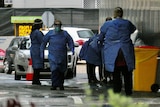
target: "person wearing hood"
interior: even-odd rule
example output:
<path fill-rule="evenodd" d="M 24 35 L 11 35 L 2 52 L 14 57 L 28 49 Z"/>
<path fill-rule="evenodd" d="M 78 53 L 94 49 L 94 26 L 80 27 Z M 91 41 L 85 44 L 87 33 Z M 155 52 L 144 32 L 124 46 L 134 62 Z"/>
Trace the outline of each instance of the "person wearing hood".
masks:
<path fill-rule="evenodd" d="M 32 30 L 30 35 L 31 43 L 30 51 L 32 62 L 32 67 L 34 72 L 33 75 L 32 84 L 35 85 L 41 85 L 40 78 L 40 72 L 43 71 L 44 65 L 43 60 L 40 56 L 40 48 L 43 38 L 44 35 L 43 34 L 40 30 L 42 27 L 43 23 L 41 19 L 36 19 L 35 18 L 34 23 L 32 27 Z"/>

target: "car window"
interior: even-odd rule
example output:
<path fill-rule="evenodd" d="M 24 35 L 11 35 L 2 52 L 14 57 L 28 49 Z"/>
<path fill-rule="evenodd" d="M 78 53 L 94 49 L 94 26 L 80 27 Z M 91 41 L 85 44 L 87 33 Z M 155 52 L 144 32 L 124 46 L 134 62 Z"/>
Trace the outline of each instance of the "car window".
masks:
<path fill-rule="evenodd" d="M 21 43 L 19 45 L 21 50 L 27 50 L 25 49 L 29 50 L 31 46 L 31 39 L 29 38 L 25 38 L 23 39 L 22 39 Z M 49 44 L 47 44 L 46 47 L 47 50 Z"/>
<path fill-rule="evenodd" d="M 22 40 L 20 44 L 20 49 L 29 49 L 31 46 L 31 40 L 29 38 L 26 38 L 22 39 Z"/>
<path fill-rule="evenodd" d="M 19 38 L 14 38 L 11 42 L 9 46 L 10 47 L 16 45 L 18 46 L 19 42 Z"/>
<path fill-rule="evenodd" d="M 79 37 L 82 38 L 89 38 L 93 36 L 94 34 L 92 31 L 88 30 L 79 30 L 81 31 L 77 31 Z"/>

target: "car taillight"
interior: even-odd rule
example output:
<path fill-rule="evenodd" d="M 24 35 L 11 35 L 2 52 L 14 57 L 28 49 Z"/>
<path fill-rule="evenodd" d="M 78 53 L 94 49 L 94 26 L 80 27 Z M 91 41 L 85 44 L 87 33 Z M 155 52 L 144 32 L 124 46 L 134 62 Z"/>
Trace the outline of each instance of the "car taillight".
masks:
<path fill-rule="evenodd" d="M 76 41 L 79 45 L 83 45 L 85 41 L 83 40 L 78 40 Z"/>

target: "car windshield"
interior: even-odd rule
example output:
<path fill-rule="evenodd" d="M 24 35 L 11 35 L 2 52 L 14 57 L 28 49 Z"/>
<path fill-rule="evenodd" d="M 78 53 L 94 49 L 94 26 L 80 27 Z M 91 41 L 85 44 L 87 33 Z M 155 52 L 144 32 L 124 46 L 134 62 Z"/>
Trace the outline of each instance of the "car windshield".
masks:
<path fill-rule="evenodd" d="M 30 38 L 23 38 L 20 42 L 19 44 L 19 48 L 22 50 L 29 50 L 31 46 L 31 42 Z M 48 49 L 49 42 L 46 46 L 46 49 Z"/>
<path fill-rule="evenodd" d="M 31 47 L 31 40 L 28 38 L 24 38 L 24 40 L 23 38 L 21 42 L 20 40 L 19 47 L 19 48 L 23 50 L 28 49 Z"/>
<path fill-rule="evenodd" d="M 89 38 L 93 36 L 94 34 L 92 31 L 88 30 L 79 30 L 81 31 L 77 31 L 79 37 L 82 38 Z"/>

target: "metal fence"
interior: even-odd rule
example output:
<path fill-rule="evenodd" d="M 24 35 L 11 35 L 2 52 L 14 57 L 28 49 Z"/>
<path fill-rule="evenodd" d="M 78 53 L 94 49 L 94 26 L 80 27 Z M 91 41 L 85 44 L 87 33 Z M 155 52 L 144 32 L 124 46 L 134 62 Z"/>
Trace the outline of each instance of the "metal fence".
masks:
<path fill-rule="evenodd" d="M 31 8 L 27 9 L 19 8 L 0 8 L 0 36 L 7 36 L 14 35 L 14 26 L 11 22 L 11 16 L 40 16 L 46 11 L 51 11 L 56 19 L 58 19 L 62 21 L 64 27 L 65 26 L 80 27 L 84 27 L 89 28 L 96 32 L 97 32 L 99 23 L 99 9 L 86 9 L 64 8 Z"/>

